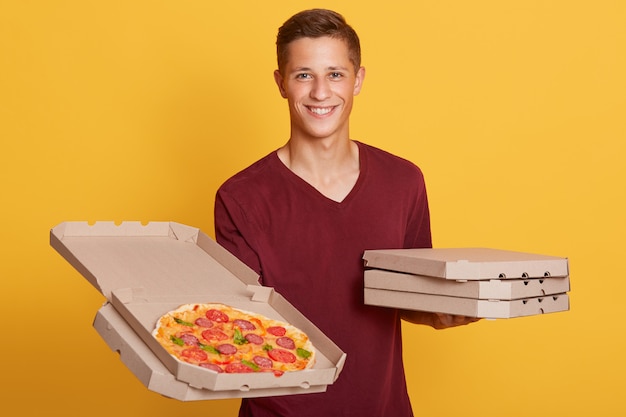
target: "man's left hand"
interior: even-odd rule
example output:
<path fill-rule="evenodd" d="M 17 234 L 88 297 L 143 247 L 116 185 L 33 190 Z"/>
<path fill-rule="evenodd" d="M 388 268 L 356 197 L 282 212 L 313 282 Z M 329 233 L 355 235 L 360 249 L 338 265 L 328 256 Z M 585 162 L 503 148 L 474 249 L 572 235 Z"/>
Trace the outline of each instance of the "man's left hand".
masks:
<path fill-rule="evenodd" d="M 432 322 L 432 327 L 436 329 L 442 329 L 466 325 L 480 320 L 480 318 L 470 317 L 460 315 L 456 315 L 440 313 L 433 313 Z"/>

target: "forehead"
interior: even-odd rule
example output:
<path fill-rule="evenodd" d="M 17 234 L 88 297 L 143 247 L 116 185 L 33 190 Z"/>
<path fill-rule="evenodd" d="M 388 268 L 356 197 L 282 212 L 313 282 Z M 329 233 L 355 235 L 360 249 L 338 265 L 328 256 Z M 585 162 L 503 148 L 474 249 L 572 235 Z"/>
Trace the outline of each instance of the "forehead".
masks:
<path fill-rule="evenodd" d="M 352 67 L 349 55 L 349 50 L 345 41 L 338 39 L 325 36 L 317 38 L 300 38 L 289 43 L 287 47 L 287 59 L 286 66 L 291 68 L 298 67 L 316 68 L 337 67 Z"/>

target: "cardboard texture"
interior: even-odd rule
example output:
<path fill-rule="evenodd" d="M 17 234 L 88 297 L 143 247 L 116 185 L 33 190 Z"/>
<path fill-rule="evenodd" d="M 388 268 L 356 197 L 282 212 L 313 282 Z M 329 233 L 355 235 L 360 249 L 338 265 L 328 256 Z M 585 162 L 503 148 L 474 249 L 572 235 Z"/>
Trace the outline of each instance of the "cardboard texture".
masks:
<path fill-rule="evenodd" d="M 412 310 L 426 311 L 493 319 L 519 317 L 564 311 L 569 310 L 569 298 L 567 294 L 561 294 L 517 300 L 481 300 L 469 298 L 443 296 L 439 295 L 416 293 L 404 293 L 386 290 L 364 288 L 365 304 Z"/>
<path fill-rule="evenodd" d="M 364 271 L 365 288 L 383 289 L 416 293 L 422 293 L 488 300 L 510 300 L 557 294 L 568 292 L 570 288 L 569 276 L 562 277 L 522 279 L 457 281 L 417 275 L 372 269 Z"/>
<path fill-rule="evenodd" d="M 173 222 L 152 222 L 145 225 L 137 222 L 125 222 L 119 225 L 109 222 L 98 222 L 92 225 L 85 222 L 64 222 L 53 228 L 50 235 L 52 246 L 110 301 L 115 313 L 107 306 L 98 313 L 94 325 L 110 347 L 133 359 L 124 362 L 146 387 L 167 396 L 185 401 L 190 400 L 294 394 L 320 392 L 335 381 L 342 369 L 346 355 L 337 346 L 278 293 L 259 284 L 257 274 L 198 229 Z M 220 374 L 179 361 L 165 351 L 151 334 L 159 317 L 183 304 L 219 302 L 291 323 L 307 333 L 317 351 L 316 362 L 312 369 L 298 372 L 287 372 L 279 378 L 270 373 L 234 374 Z"/>
<path fill-rule="evenodd" d="M 513 279 L 520 278 L 560 277 L 569 275 L 567 259 L 558 257 L 487 248 L 422 248 L 418 249 L 403 249 L 369 250 L 365 252 L 363 257 L 366 267 L 455 280 Z"/>
<path fill-rule="evenodd" d="M 511 318 L 570 310 L 568 293 L 570 287 L 568 261 L 564 258 L 484 248 L 445 248 L 441 249 L 391 249 L 366 251 L 363 257 L 366 268 L 364 275 L 364 303 L 372 305 L 461 315 L 483 318 Z"/>
<path fill-rule="evenodd" d="M 111 304 L 107 303 L 98 311 L 94 321 L 94 327 L 112 351 L 119 353 L 121 361 L 139 380 L 148 389 L 164 396 L 182 401 L 197 401 L 230 398 L 261 397 L 279 395 L 289 395 L 307 393 L 323 392 L 327 389 L 325 385 L 317 385 L 301 387 L 288 387 L 248 390 L 245 386 L 231 392 L 213 391 L 206 389 L 196 388 L 187 383 L 177 380 L 154 353 L 143 341 Z"/>

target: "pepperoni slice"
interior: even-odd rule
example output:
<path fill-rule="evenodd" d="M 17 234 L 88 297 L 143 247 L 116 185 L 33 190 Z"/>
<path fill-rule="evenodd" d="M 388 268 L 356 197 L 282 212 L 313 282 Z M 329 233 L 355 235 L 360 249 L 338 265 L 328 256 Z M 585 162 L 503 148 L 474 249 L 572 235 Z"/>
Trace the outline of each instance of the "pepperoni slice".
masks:
<path fill-rule="evenodd" d="M 276 344 L 286 349 L 291 349 L 291 350 L 295 349 L 295 342 L 291 338 L 284 336 L 286 337 L 281 337 L 276 340 Z"/>
<path fill-rule="evenodd" d="M 211 363 L 200 363 L 199 366 L 216 372 L 219 373 L 223 373 L 224 371 L 221 367 L 215 364 Z"/>
<path fill-rule="evenodd" d="M 280 349 L 272 349 L 268 351 L 268 354 L 272 360 L 283 363 L 294 363 L 296 360 L 296 356 L 292 353 L 286 350 Z"/>
<path fill-rule="evenodd" d="M 203 317 L 198 317 L 200 318 L 196 319 L 194 323 L 199 326 L 202 327 L 209 328 L 213 326 L 213 322 L 208 319 L 209 318 Z"/>
<path fill-rule="evenodd" d="M 198 346 L 199 342 L 198 338 L 192 334 L 190 333 L 184 333 L 179 336 L 180 339 L 182 339 L 185 345 L 196 346 Z"/>
<path fill-rule="evenodd" d="M 226 373 L 251 373 L 255 371 L 250 367 L 244 364 L 240 363 L 233 363 L 226 365 L 225 370 Z"/>
<path fill-rule="evenodd" d="M 202 332 L 202 337 L 208 341 L 221 341 L 226 340 L 229 338 L 227 334 L 218 329 L 212 328 L 209 329 Z"/>
<path fill-rule="evenodd" d="M 272 368 L 273 364 L 272 360 L 266 357 L 260 356 L 256 356 L 253 358 L 253 362 L 257 365 L 262 368 Z"/>
<path fill-rule="evenodd" d="M 284 327 L 280 326 L 274 326 L 266 328 L 267 332 L 275 336 L 283 336 L 286 334 L 286 330 Z"/>
<path fill-rule="evenodd" d="M 208 319 L 214 322 L 221 323 L 225 323 L 229 321 L 229 317 L 224 312 L 214 309 L 209 309 L 205 314 L 207 318 Z"/>
<path fill-rule="evenodd" d="M 206 352 L 205 352 L 201 349 L 197 347 L 190 347 L 192 348 L 185 349 L 181 351 L 181 356 L 191 361 L 196 362 L 201 362 L 207 360 L 208 356 Z"/>
<path fill-rule="evenodd" d="M 230 344 L 220 344 L 222 345 L 218 345 L 216 349 L 222 354 L 227 355 L 232 355 L 236 353 L 237 349 L 234 345 Z"/>
<path fill-rule="evenodd" d="M 257 328 L 254 324 L 247 320 L 239 319 L 233 320 L 233 324 L 237 326 L 242 330 L 254 330 Z"/>
<path fill-rule="evenodd" d="M 264 340 L 263 337 L 260 336 L 254 333 L 249 333 L 244 336 L 246 340 L 250 343 L 258 345 L 260 345 L 262 344 Z"/>

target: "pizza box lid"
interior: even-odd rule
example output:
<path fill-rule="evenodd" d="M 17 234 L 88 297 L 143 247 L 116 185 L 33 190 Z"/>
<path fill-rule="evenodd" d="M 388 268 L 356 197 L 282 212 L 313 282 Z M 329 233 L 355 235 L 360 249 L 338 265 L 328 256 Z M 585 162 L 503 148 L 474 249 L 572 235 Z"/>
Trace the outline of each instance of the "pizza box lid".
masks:
<path fill-rule="evenodd" d="M 520 278 L 560 277 L 568 275 L 568 258 L 488 248 L 419 248 L 417 249 L 393 249 L 371 250 L 365 251 L 363 258 L 366 267 L 455 280 L 515 279 Z"/>
<path fill-rule="evenodd" d="M 266 396 L 271 388 L 316 387 L 313 392 L 334 382 L 343 368 L 346 354 L 283 297 L 271 288 L 261 286 L 258 281 L 258 275 L 225 249 L 197 228 L 173 222 L 124 222 L 118 225 L 112 222 L 64 222 L 54 227 L 50 233 L 51 245 L 95 287 L 107 298 L 138 336 L 176 379 L 196 388 L 222 392 L 221 398 L 231 398 L 234 391 L 262 391 Z M 220 374 L 174 359 L 153 337 L 152 332 L 159 317 L 182 304 L 198 302 L 220 302 L 290 323 L 307 333 L 317 351 L 315 365 L 312 369 L 296 372 L 287 372 L 279 378 L 270 373 L 234 374 Z M 282 389 L 277 389 L 275 395 L 282 395 Z"/>
<path fill-rule="evenodd" d="M 279 387 L 251 390 L 241 386 L 239 390 L 227 391 L 215 391 L 194 387 L 176 378 L 130 326 L 127 322 L 111 304 L 107 303 L 99 309 L 93 323 L 94 327 L 112 351 L 117 352 L 122 362 L 139 380 L 148 389 L 167 397 L 183 401 L 197 401 L 230 398 L 258 397 L 307 393 L 323 392 L 327 389 L 325 385 L 320 385 L 297 387 Z"/>
<path fill-rule="evenodd" d="M 478 318 L 497 319 L 530 316 L 569 310 L 569 297 L 567 293 L 513 300 L 485 300 L 432 294 L 401 292 L 390 290 L 381 289 L 365 288 L 364 293 L 365 304 L 378 306 L 398 308 L 406 310 L 425 311 L 452 314 Z"/>
<path fill-rule="evenodd" d="M 392 290 L 402 292 L 433 294 L 488 300 L 510 300 L 564 293 L 570 290 L 569 276 L 544 278 L 508 279 L 479 280 L 465 281 L 447 280 L 439 278 L 374 269 L 364 271 L 364 286 L 368 288 Z"/>

